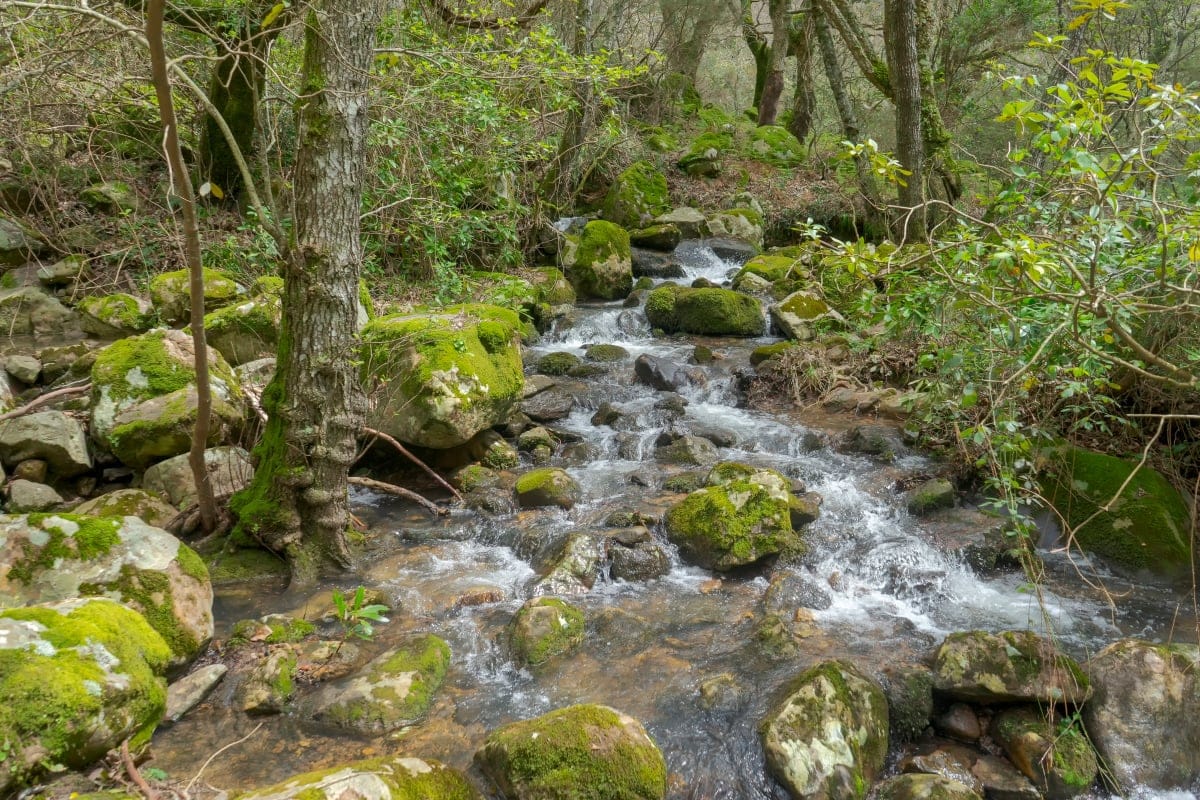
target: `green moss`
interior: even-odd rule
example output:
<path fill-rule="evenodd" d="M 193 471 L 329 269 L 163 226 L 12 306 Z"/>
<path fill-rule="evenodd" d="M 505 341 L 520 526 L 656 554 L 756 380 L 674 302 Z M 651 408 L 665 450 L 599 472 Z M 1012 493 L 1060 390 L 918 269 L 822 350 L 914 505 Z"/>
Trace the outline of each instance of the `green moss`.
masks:
<path fill-rule="evenodd" d="M 181 320 L 187 318 L 190 299 L 190 275 L 187 269 L 161 273 L 152 279 L 149 286 L 149 293 L 154 304 L 168 319 Z M 232 302 L 241 292 L 240 287 L 228 273 L 206 267 L 203 271 L 205 310 L 209 311 Z"/>
<path fill-rule="evenodd" d="M 628 351 L 624 348 L 617 345 L 607 344 L 595 344 L 587 347 L 585 354 L 588 360 L 604 363 L 616 362 L 625 360 L 629 355 Z"/>
<path fill-rule="evenodd" d="M 36 574 L 56 568 L 62 560 L 90 561 L 108 553 L 120 542 L 119 532 L 123 522 L 119 518 L 82 516 L 71 514 L 30 514 L 25 517 L 28 525 L 47 532 L 50 536 L 46 543 L 39 547 L 28 541 L 23 543 L 23 556 L 12 563 L 8 571 L 9 579 L 19 581 L 27 586 L 32 584 Z M 58 519 L 79 527 L 75 533 L 68 535 L 57 523 Z"/>
<path fill-rule="evenodd" d="M 240 548 L 233 551 L 222 551 L 208 557 L 207 565 L 213 584 L 217 585 L 270 578 L 285 579 L 287 574 L 286 562 L 277 555 L 266 550 L 255 548 Z"/>
<path fill-rule="evenodd" d="M 780 355 L 797 346 L 795 342 L 791 341 L 784 341 L 772 344 L 760 346 L 751 351 L 750 360 L 751 365 L 756 366 L 771 358 Z"/>
<path fill-rule="evenodd" d="M 224 307 L 206 315 L 204 319 L 206 331 L 215 338 L 236 332 L 255 337 L 272 351 L 277 340 L 281 310 L 281 302 L 279 296 L 267 295 L 260 295 L 245 302 Z"/>
<path fill-rule="evenodd" d="M 621 226 L 639 226 L 646 220 L 669 210 L 668 191 L 666 179 L 658 169 L 647 161 L 638 161 L 619 174 L 610 188 L 602 204 L 603 217 Z"/>
<path fill-rule="evenodd" d="M 665 518 L 665 528 L 670 539 L 678 545 L 683 553 L 701 566 L 721 570 L 731 569 L 779 552 L 794 538 L 787 501 L 778 497 L 761 484 L 741 477 L 729 479 L 722 486 L 711 486 L 694 492 L 668 511 Z"/>
<path fill-rule="evenodd" d="M 584 616 L 582 611 L 560 599 L 551 597 L 539 597 L 523 605 L 513 620 L 512 637 L 514 654 L 519 661 L 534 666 L 543 664 L 552 658 L 566 653 L 578 646 L 584 638 Z"/>
<path fill-rule="evenodd" d="M 113 454 L 124 463 L 137 469 L 144 469 L 155 461 L 187 452 L 191 444 L 197 410 L 193 390 L 184 389 L 151 401 L 152 406 L 137 406 L 140 417 L 116 424 L 109 431 L 106 440 Z M 212 422 L 207 443 L 210 447 L 219 445 L 227 430 L 241 421 L 240 411 L 214 393 L 212 400 Z"/>
<path fill-rule="evenodd" d="M 154 317 L 152 313 L 143 313 L 140 302 L 136 297 L 123 293 L 115 293 L 104 296 L 84 298 L 79 305 L 82 311 L 97 320 L 118 330 L 128 332 L 138 332 L 147 330 L 154 325 Z"/>
<path fill-rule="evenodd" d="M 128 605 L 140 613 L 169 646 L 173 655 L 180 660 L 190 659 L 198 650 L 200 643 L 181 623 L 175 613 L 170 577 L 166 573 L 149 570 L 139 570 L 129 565 L 123 565 L 116 581 L 104 584 L 81 584 L 79 590 L 80 596 L 111 596 L 114 592 Z"/>
<path fill-rule="evenodd" d="M 210 579 L 207 567 L 198 554 L 185 544 L 180 543 L 176 557 L 176 561 L 181 571 L 186 575 L 201 583 L 208 583 Z"/>
<path fill-rule="evenodd" d="M 644 306 L 644 311 L 651 326 L 669 332 L 677 330 L 679 326 L 678 318 L 675 312 L 676 299 L 682 288 L 672 283 L 667 283 L 650 292 L 646 299 Z"/>
<path fill-rule="evenodd" d="M 576 300 L 576 294 L 570 283 L 559 269 L 551 267 L 537 269 L 533 284 L 538 296 L 538 301 L 553 306 L 574 304 Z"/>
<path fill-rule="evenodd" d="M 764 327 L 761 306 L 757 299 L 731 290 L 718 288 L 680 289 L 675 298 L 675 315 L 678 321 L 678 331 L 700 335 L 758 336 L 763 333 Z"/>
<path fill-rule="evenodd" d="M 276 785 L 236 796 L 234 800 L 252 800 L 257 797 L 274 797 L 285 796 L 299 800 L 327 800 L 328 791 L 337 792 L 336 784 L 328 790 L 318 787 L 332 776 L 347 773 L 369 775 L 385 784 L 389 792 L 390 800 L 478 800 L 479 795 L 462 775 L 438 762 L 408 757 L 387 756 L 297 775 Z"/>
<path fill-rule="evenodd" d="M 560 709 L 535 719 L 511 724 L 490 734 L 486 745 L 476 756 L 488 772 L 505 784 L 521 787 L 518 796 L 582 800 L 660 800 L 666 793 L 666 768 L 661 754 L 653 742 L 629 731 L 616 711 L 602 706 L 580 705 Z"/>
<path fill-rule="evenodd" d="M 740 217 L 755 226 L 761 227 L 763 222 L 761 213 L 752 208 L 742 207 L 728 209 L 722 213 Z"/>
<path fill-rule="evenodd" d="M 142 400 L 170 393 L 184 388 L 195 379 L 194 369 L 169 355 L 164 344 L 165 331 L 152 331 L 142 335 L 119 340 L 100 351 L 92 368 L 93 391 L 97 396 L 103 386 L 109 389 L 109 399 L 118 403 L 127 400 Z M 138 377 L 131 381 L 129 377 L 134 372 Z"/>
<path fill-rule="evenodd" d="M 283 278 L 275 275 L 262 275 L 255 279 L 252 285 L 252 292 L 256 294 L 276 296 L 281 296 L 285 287 L 285 283 Z"/>
<path fill-rule="evenodd" d="M 789 275 L 797 263 L 796 259 L 787 256 L 775 254 L 766 254 L 752 257 L 737 274 L 734 279 L 735 285 L 739 279 L 746 275 L 752 274 L 772 283 L 783 279 Z"/>
<path fill-rule="evenodd" d="M 537 372 L 544 375 L 557 376 L 564 375 L 572 368 L 577 366 L 581 363 L 579 357 L 569 352 L 562 351 L 548 354 L 539 359 L 535 368 Z"/>
<path fill-rule="evenodd" d="M 450 647 L 441 639 L 428 633 L 410 639 L 380 661 L 373 662 L 366 675 L 361 677 L 369 687 L 367 695 L 325 708 L 321 712 L 323 717 L 336 724 L 360 730 L 389 731 L 412 723 L 423 717 L 433 703 L 434 696 L 443 683 L 451 658 Z M 409 679 L 406 689 L 402 695 L 393 684 L 399 678 Z"/>
<path fill-rule="evenodd" d="M 754 128 L 750 133 L 749 142 L 746 154 L 751 158 L 778 166 L 793 166 L 801 162 L 805 156 L 805 149 L 801 142 L 788 130 L 780 126 L 762 126 Z"/>

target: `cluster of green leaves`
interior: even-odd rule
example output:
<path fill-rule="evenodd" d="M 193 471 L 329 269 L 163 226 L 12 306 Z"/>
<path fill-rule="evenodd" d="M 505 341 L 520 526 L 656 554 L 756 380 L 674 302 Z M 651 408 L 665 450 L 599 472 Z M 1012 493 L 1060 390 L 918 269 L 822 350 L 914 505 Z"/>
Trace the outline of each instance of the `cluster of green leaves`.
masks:
<path fill-rule="evenodd" d="M 334 606 L 334 616 L 343 629 L 343 641 L 353 637 L 369 641 L 374 635 L 374 623 L 385 623 L 389 621 L 384 615 L 390 609 L 384 604 L 366 604 L 365 589 L 361 584 L 349 599 L 339 590 L 335 589 L 331 595 Z"/>

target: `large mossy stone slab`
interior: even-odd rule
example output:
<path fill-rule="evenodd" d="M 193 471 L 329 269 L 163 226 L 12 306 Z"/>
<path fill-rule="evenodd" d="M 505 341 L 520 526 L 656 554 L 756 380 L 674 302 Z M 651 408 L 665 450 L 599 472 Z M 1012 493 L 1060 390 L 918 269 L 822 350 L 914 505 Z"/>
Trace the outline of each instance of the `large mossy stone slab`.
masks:
<path fill-rule="evenodd" d="M 723 288 L 695 288 L 666 285 L 656 289 L 649 294 L 645 304 L 645 312 L 651 325 L 668 333 L 680 332 L 698 335 L 758 336 L 764 333 L 764 322 L 760 301 L 749 295 Z"/>
<path fill-rule="evenodd" d="M 934 667 L 934 689 L 957 700 L 988 703 L 1011 703 L 1015 702 L 1081 704 L 1091 696 L 1091 682 L 1073 659 L 1058 651 L 1053 642 L 1029 631 L 1013 631 L 994 633 L 983 631 L 969 631 L 949 634 L 936 652 Z"/>
<path fill-rule="evenodd" d="M 478 800 L 479 794 L 460 773 L 436 761 L 410 756 L 387 756 L 294 776 L 272 786 L 237 795 L 237 800 Z"/>

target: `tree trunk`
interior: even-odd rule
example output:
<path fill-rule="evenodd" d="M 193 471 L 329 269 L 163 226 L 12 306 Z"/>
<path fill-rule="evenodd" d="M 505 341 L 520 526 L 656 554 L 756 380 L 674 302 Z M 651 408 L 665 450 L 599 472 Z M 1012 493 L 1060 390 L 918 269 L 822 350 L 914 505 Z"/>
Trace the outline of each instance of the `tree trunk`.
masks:
<path fill-rule="evenodd" d="M 316 0 L 306 19 L 304 63 L 299 104 L 298 151 L 295 173 L 295 235 L 284 259 L 285 281 L 277 371 L 262 400 L 270 419 L 257 453 L 254 482 L 233 500 L 240 530 L 288 558 L 293 581 L 312 583 L 323 565 L 347 565 L 348 490 L 347 475 L 356 453 L 356 436 L 365 406 L 356 366 L 358 293 L 361 264 L 360 210 L 368 116 L 368 84 L 375 31 L 381 9 L 377 0 L 352 5 L 335 0 Z"/>
<path fill-rule="evenodd" d="M 240 39 L 228 43 L 228 48 L 215 67 L 209 85 L 210 99 L 233 133 L 237 149 L 247 158 L 252 154 L 257 124 L 257 102 L 264 84 L 263 63 L 267 43 L 260 37 L 251 41 Z M 241 173 L 231 147 L 216 122 L 209 116 L 201 134 L 199 159 L 201 174 L 232 198 L 242 187 Z"/>
<path fill-rule="evenodd" d="M 758 114 L 758 126 L 774 125 L 778 114 L 780 101 L 784 86 L 784 70 L 788 53 L 788 15 L 790 0 L 769 0 L 769 11 L 772 28 L 772 41 L 767 53 L 766 71 L 761 92 L 757 102 Z"/>
<path fill-rule="evenodd" d="M 807 13 L 790 30 L 790 50 L 796 61 L 796 76 L 791 119 L 788 126 L 789 131 L 803 143 L 811 132 L 816 101 L 812 77 L 812 61 L 814 30 L 813 13 Z"/>
<path fill-rule="evenodd" d="M 910 173 L 899 188 L 899 203 L 902 208 L 894 226 L 894 235 L 901 240 L 923 235 L 925 231 L 923 181 L 924 159 L 922 120 L 922 92 L 917 33 L 916 0 L 885 0 L 884 12 L 885 40 L 887 52 L 889 81 L 895 108 L 897 155 L 903 167 Z"/>
<path fill-rule="evenodd" d="M 855 108 L 847 90 L 844 76 L 828 21 L 820 7 L 816 5 L 812 15 L 816 36 L 822 55 L 824 70 L 837 109 L 844 138 L 853 143 L 859 143 L 861 136 Z M 862 193 L 871 209 L 879 209 L 881 205 L 878 185 L 865 155 L 855 157 L 856 172 Z"/>
<path fill-rule="evenodd" d="M 666 99 L 673 101 L 685 100 L 694 95 L 698 69 L 708 41 L 720 15 L 717 6 L 709 7 L 704 0 L 661 0 L 660 5 L 664 28 L 667 80 Z"/>
<path fill-rule="evenodd" d="M 549 191 L 551 203 L 559 214 L 568 212 L 573 205 L 576 191 L 575 169 L 592 120 L 592 106 L 591 83 L 587 78 L 580 78 L 574 84 L 575 104 L 569 110 L 560 139 L 556 157 L 546 181 Z M 593 0 L 578 0 L 572 54 L 578 57 L 585 57 L 591 53 L 591 24 Z"/>

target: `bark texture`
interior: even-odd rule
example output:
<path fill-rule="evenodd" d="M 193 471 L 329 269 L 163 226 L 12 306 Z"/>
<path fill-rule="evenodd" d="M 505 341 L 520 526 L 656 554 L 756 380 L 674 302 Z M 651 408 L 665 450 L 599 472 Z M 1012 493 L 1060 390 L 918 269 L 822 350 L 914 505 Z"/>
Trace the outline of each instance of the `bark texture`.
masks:
<path fill-rule="evenodd" d="M 924 147 L 922 117 L 922 89 L 920 63 L 918 53 L 917 12 L 916 0 L 885 0 L 885 36 L 889 79 L 895 111 L 897 146 L 897 156 L 903 167 L 911 173 L 899 190 L 899 202 L 901 209 L 894 233 L 901 239 L 924 234 L 924 195 L 923 191 Z"/>
<path fill-rule="evenodd" d="M 347 474 L 356 454 L 356 438 L 365 406 L 356 366 L 358 293 L 362 255 L 359 220 L 368 116 L 367 89 L 375 31 L 382 5 L 376 1 L 352 4 L 332 0 L 317 0 L 306 18 L 302 91 L 298 101 L 300 146 L 295 173 L 295 235 L 285 259 L 285 286 L 277 371 L 262 400 L 270 420 L 258 449 L 254 482 L 233 500 L 241 531 L 288 558 L 294 582 L 312 582 L 323 565 L 347 564 L 348 491 Z"/>
<path fill-rule="evenodd" d="M 772 41 L 767 53 L 767 64 L 761 94 L 758 98 L 758 126 L 775 125 L 784 86 L 784 70 L 788 53 L 788 13 L 791 0 L 769 0 L 769 12 L 772 29 Z"/>
<path fill-rule="evenodd" d="M 815 34 L 821 54 L 826 78 L 834 99 L 844 138 L 853 143 L 859 143 L 861 135 L 856 109 L 848 91 L 836 48 L 832 31 L 821 6 L 815 6 L 812 15 Z M 855 157 L 856 172 L 862 193 L 871 209 L 879 208 L 879 188 L 866 157 L 862 155 Z"/>
<path fill-rule="evenodd" d="M 789 34 L 791 54 L 796 58 L 795 86 L 791 119 L 788 125 L 789 130 L 799 141 L 804 142 L 811 132 L 816 103 L 816 97 L 813 85 L 812 72 L 812 61 L 815 27 L 812 13 L 806 13 L 792 23 Z"/>

